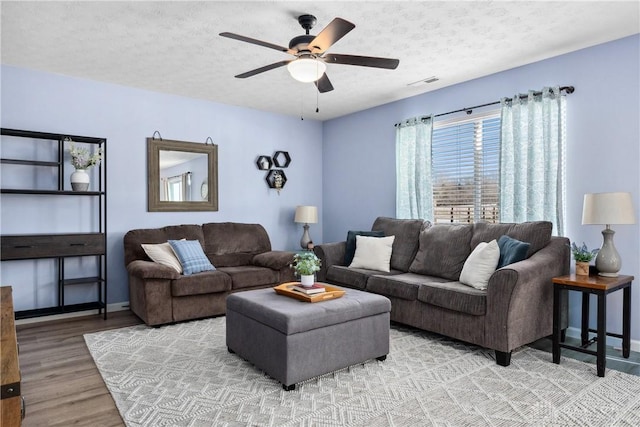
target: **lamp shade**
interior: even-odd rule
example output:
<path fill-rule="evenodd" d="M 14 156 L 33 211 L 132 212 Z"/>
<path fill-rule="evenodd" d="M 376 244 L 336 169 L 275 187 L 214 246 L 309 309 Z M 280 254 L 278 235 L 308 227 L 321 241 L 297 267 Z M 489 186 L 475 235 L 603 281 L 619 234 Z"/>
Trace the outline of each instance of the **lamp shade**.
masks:
<path fill-rule="evenodd" d="M 627 192 L 613 192 L 609 193 L 592 193 L 584 195 L 582 222 L 583 225 L 588 224 L 635 224 L 635 217 L 631 194 Z"/>
<path fill-rule="evenodd" d="M 299 58 L 289 63 L 287 67 L 289 72 L 293 78 L 301 82 L 307 83 L 316 81 L 321 78 L 326 70 L 326 64 L 322 61 L 312 58 Z"/>
<path fill-rule="evenodd" d="M 304 223 L 309 224 L 318 222 L 317 207 L 313 206 L 297 206 L 296 208 L 294 222 L 299 223 Z"/>

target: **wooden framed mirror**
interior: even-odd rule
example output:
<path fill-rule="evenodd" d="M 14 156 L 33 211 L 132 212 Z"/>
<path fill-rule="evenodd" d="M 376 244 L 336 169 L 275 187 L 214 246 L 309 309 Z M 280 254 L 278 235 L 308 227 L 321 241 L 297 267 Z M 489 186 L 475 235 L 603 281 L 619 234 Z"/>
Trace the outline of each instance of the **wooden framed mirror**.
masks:
<path fill-rule="evenodd" d="M 217 145 L 182 141 L 147 138 L 148 188 L 148 212 L 201 211 L 218 211 L 218 170 Z"/>

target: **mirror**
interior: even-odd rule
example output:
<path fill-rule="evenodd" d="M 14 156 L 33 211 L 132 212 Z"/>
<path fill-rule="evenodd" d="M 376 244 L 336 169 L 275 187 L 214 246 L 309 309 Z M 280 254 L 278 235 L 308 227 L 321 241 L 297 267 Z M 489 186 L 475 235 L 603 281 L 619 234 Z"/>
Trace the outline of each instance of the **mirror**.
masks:
<path fill-rule="evenodd" d="M 147 138 L 148 180 L 148 212 L 167 211 L 218 211 L 218 203 L 217 149 L 217 145 L 209 144 Z"/>

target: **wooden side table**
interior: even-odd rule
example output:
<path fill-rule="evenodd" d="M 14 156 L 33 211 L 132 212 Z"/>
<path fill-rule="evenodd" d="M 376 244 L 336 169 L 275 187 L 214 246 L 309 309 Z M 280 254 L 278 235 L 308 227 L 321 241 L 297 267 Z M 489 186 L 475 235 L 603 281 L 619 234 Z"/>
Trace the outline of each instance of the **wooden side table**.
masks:
<path fill-rule="evenodd" d="M 0 367 L 0 426 L 7 427 L 16 427 L 21 425 L 21 421 L 24 416 L 24 408 L 20 390 L 21 378 L 18 356 L 16 333 L 14 321 L 14 314 L 12 294 L 12 288 L 8 286 L 0 287 Z"/>
<path fill-rule="evenodd" d="M 628 358 L 630 354 L 631 289 L 634 277 L 621 275 L 617 277 L 605 277 L 596 275 L 582 276 L 572 274 L 553 278 L 554 290 L 553 325 L 553 340 L 552 351 L 554 363 L 560 364 L 561 348 L 566 348 L 587 354 L 595 355 L 597 359 L 597 374 L 600 378 L 605 376 L 606 358 L 606 335 L 622 338 L 622 352 L 624 358 Z M 572 346 L 561 342 L 560 305 L 560 294 L 563 289 L 582 292 L 581 346 Z M 621 334 L 607 332 L 606 323 L 606 295 L 623 288 L 623 325 Z M 597 319 L 597 329 L 589 329 L 589 294 L 595 294 L 598 300 Z M 597 341 L 597 351 L 589 350 L 587 347 Z M 589 332 L 595 332 L 596 336 L 589 340 Z"/>

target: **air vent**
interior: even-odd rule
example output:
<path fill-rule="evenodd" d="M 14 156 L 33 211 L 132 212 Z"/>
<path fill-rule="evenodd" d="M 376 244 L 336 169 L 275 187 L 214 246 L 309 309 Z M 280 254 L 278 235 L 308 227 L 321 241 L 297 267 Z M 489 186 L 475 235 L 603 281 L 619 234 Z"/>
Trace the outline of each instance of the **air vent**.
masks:
<path fill-rule="evenodd" d="M 408 86 L 416 86 L 424 84 L 428 84 L 433 83 L 439 80 L 440 79 L 435 76 L 433 76 L 413 82 L 408 84 Z"/>

